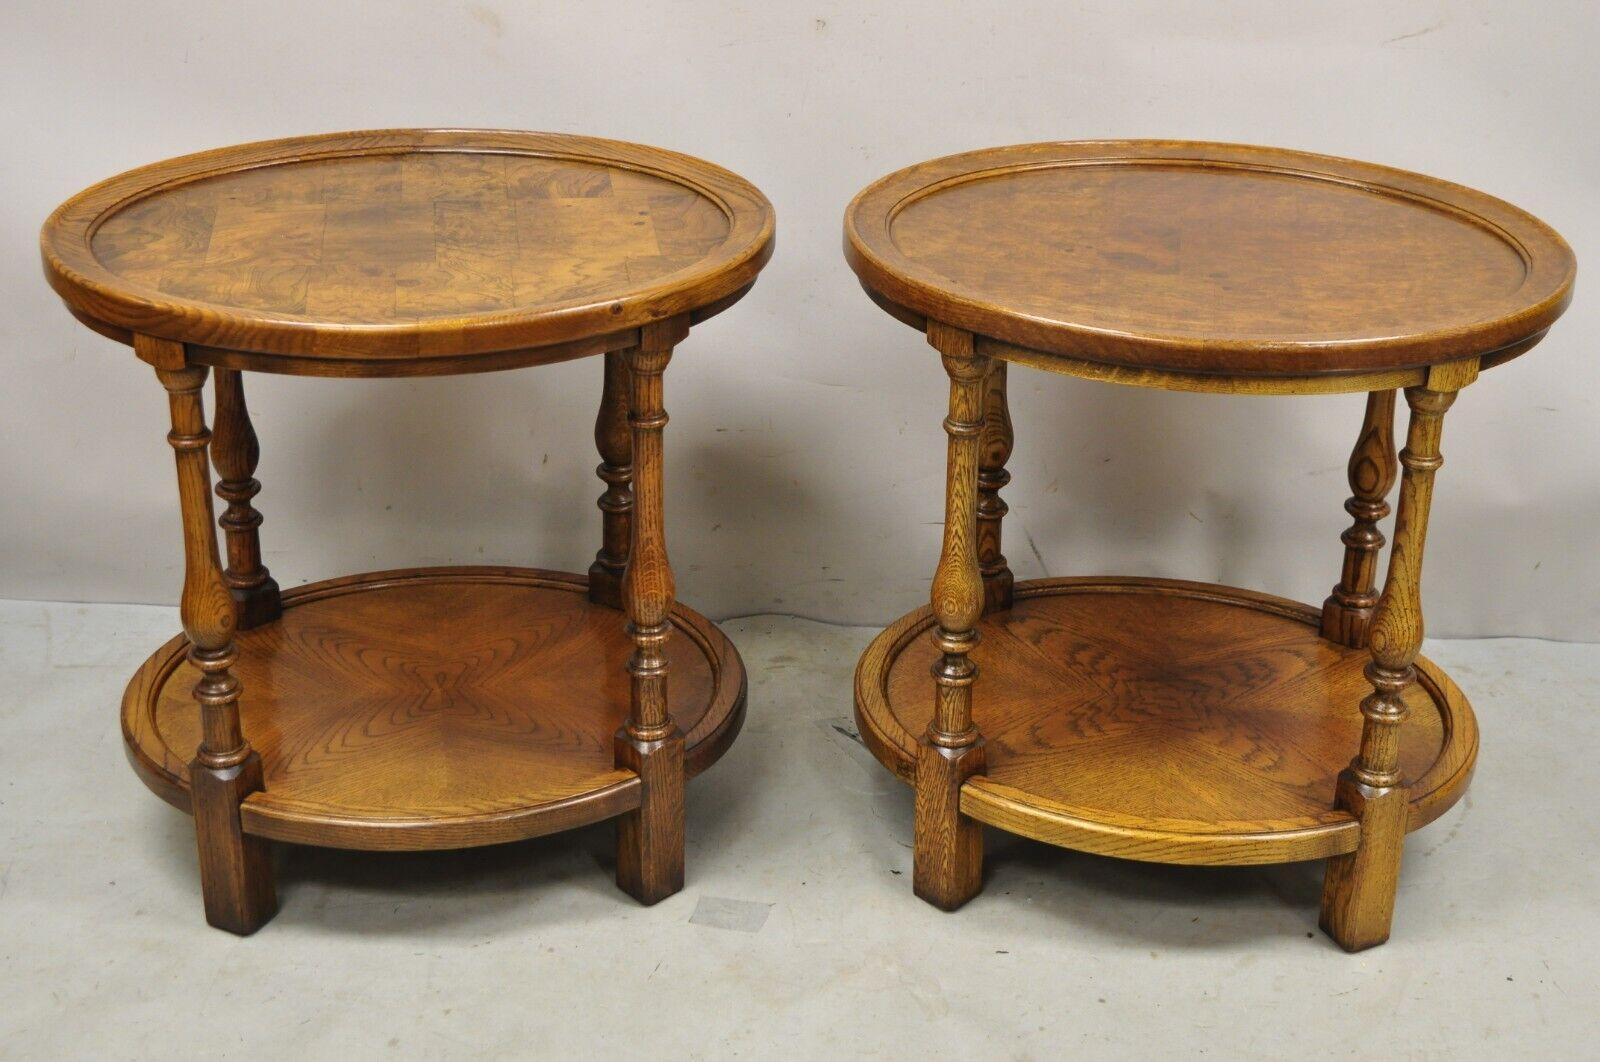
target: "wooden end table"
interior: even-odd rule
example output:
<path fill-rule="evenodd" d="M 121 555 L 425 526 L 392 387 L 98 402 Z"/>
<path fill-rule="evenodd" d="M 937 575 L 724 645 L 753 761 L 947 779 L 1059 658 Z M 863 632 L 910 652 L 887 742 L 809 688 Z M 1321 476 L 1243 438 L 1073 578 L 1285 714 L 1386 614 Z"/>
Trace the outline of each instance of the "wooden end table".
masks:
<path fill-rule="evenodd" d="M 1464 794 L 1477 754 L 1477 728 L 1466 698 L 1439 668 L 1417 655 L 1424 634 L 1418 584 L 1442 417 L 1463 386 L 1536 344 L 1569 301 L 1575 259 L 1558 234 L 1523 211 L 1470 189 L 1395 169 L 1291 151 L 1193 142 L 1115 141 L 1022 145 L 943 158 L 893 173 L 862 191 L 846 212 L 845 254 L 869 295 L 891 315 L 925 332 L 950 377 L 946 525 L 930 604 L 894 622 L 862 655 L 854 696 L 861 733 L 880 761 L 915 787 L 915 892 L 933 905 L 953 910 L 981 889 L 982 823 L 1069 848 L 1153 862 L 1235 865 L 1327 858 L 1321 926 L 1349 951 L 1387 940 L 1404 836 L 1437 817 Z M 1146 578 L 1055 578 L 1014 584 L 1000 545 L 1012 431 L 1005 395 L 1008 363 L 1103 381 L 1187 391 L 1270 395 L 1366 392 L 1366 416 L 1349 464 L 1350 514 L 1340 580 L 1321 609 L 1233 587 Z M 1397 472 L 1392 423 L 1397 387 L 1411 408 L 1392 551 L 1381 595 L 1374 584 L 1386 498 Z"/>
<path fill-rule="evenodd" d="M 575 136 L 515 132 L 398 130 L 305 137 L 217 150 L 137 169 L 89 188 L 54 212 L 41 233 L 45 273 L 74 316 L 152 364 L 169 397 L 187 565 L 180 607 L 184 631 L 141 666 L 124 695 L 122 721 L 129 760 L 150 789 L 195 816 L 206 917 L 213 926 L 243 934 L 259 928 L 277 909 L 266 840 L 361 849 L 449 849 L 512 841 L 616 817 L 618 885 L 649 904 L 683 885 L 684 780 L 713 763 L 735 738 L 745 707 L 745 671 L 735 648 L 712 623 L 677 602 L 662 530 L 663 369 L 691 326 L 730 306 L 748 290 L 773 250 L 774 213 L 757 188 L 725 170 L 673 152 Z M 601 457 L 603 543 L 587 576 L 505 567 L 422 568 L 357 575 L 280 591 L 262 563 L 255 498 L 258 449 L 241 385 L 246 370 L 323 377 L 404 377 L 470 373 L 546 364 L 604 354 L 604 383 L 595 435 Z M 211 497 L 211 465 L 219 475 L 228 565 L 219 560 Z M 217 423 L 208 432 L 200 394 L 214 369 Z"/>

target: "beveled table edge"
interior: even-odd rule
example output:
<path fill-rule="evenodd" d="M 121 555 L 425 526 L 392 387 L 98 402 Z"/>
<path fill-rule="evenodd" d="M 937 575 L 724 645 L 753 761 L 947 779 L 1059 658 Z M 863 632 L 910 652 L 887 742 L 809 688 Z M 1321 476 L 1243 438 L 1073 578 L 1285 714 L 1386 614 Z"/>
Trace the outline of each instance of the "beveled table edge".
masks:
<path fill-rule="evenodd" d="M 752 183 L 720 166 L 682 153 L 627 142 L 567 134 L 507 130 L 393 129 L 321 134 L 250 143 L 200 152 L 138 167 L 92 185 L 57 207 L 40 230 L 40 251 L 47 280 L 75 317 L 97 332 L 125 343 L 139 333 L 184 344 L 198 351 L 227 351 L 238 368 L 303 375 L 352 376 L 448 374 L 563 360 L 562 356 L 513 358 L 506 364 L 450 369 L 432 363 L 552 347 L 614 334 L 683 315 L 699 321 L 720 312 L 747 291 L 774 251 L 776 217 L 769 201 Z M 712 201 L 727 217 L 731 232 L 717 251 L 692 267 L 607 299 L 569 301 L 541 309 L 434 317 L 419 321 L 352 325 L 171 297 L 121 278 L 101 265 L 89 245 L 96 227 L 123 205 L 173 185 L 263 166 L 363 155 L 407 154 L 420 152 L 466 152 L 562 158 L 635 170 L 688 187 Z M 380 364 L 422 362 L 423 372 Z"/>
<path fill-rule="evenodd" d="M 918 163 L 881 177 L 859 192 L 845 210 L 844 257 L 873 300 L 907 324 L 921 316 L 1041 354 L 1138 369 L 1221 377 L 1318 376 L 1415 369 L 1519 347 L 1517 354 L 1529 349 L 1569 305 L 1577 266 L 1571 248 L 1555 230 L 1525 210 L 1475 189 L 1402 169 L 1297 150 L 1217 142 L 1143 139 L 1046 142 L 980 149 Z M 921 270 L 901 254 L 888 233 L 891 220 L 909 201 L 971 174 L 1057 165 L 1150 163 L 1156 161 L 1261 170 L 1341 183 L 1414 200 L 1475 218 L 1502 236 L 1523 259 L 1527 273 L 1520 290 L 1535 291 L 1523 304 L 1498 317 L 1431 332 L 1368 339 L 1314 341 L 1213 339 L 1116 330 L 1040 318 L 955 292 L 929 271 Z M 1294 360 L 1317 357 L 1316 371 L 1295 372 Z"/>

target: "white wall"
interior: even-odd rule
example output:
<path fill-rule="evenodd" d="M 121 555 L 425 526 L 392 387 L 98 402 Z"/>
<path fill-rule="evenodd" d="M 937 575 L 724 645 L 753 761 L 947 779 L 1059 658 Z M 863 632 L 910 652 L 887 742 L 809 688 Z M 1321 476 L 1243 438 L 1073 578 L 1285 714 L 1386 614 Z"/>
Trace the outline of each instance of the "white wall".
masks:
<path fill-rule="evenodd" d="M 669 539 L 682 597 L 714 616 L 776 610 L 838 621 L 881 622 L 923 601 L 938 547 L 945 382 L 930 348 L 862 296 L 839 253 L 841 209 L 863 183 L 926 157 L 997 143 L 1107 136 L 1192 137 L 1301 147 L 1407 167 L 1474 185 L 1532 210 L 1564 233 L 1585 261 L 1600 244 L 1600 15 L 1593 0 L 1356 2 L 786 3 L 289 2 L 8 2 L 0 16 L 4 195 L 0 197 L 0 365 L 0 597 L 175 602 L 181 545 L 162 390 L 129 351 L 76 325 L 40 279 L 36 228 L 56 202 L 95 180 L 138 164 L 207 147 L 307 132 L 407 125 L 499 126 L 592 133 L 671 147 L 720 162 L 762 186 L 779 210 L 778 254 L 750 298 L 691 337 L 667 375 Z M 261 437 L 266 560 L 284 585 L 370 568 L 452 562 L 526 563 L 583 570 L 598 542 L 590 429 L 601 367 L 587 361 L 516 373 L 411 382 L 341 382 L 253 376 L 247 383 Z M 1017 574 L 1150 573 L 1235 582 L 1318 603 L 1337 575 L 1346 454 L 1359 424 L 1361 397 L 1236 399 L 1129 390 L 1014 370 L 1015 453 L 1006 546 Z M 1431 634 L 1600 639 L 1600 417 L 1600 302 L 1581 291 L 1545 345 L 1469 390 L 1447 420 L 1425 584 Z"/>

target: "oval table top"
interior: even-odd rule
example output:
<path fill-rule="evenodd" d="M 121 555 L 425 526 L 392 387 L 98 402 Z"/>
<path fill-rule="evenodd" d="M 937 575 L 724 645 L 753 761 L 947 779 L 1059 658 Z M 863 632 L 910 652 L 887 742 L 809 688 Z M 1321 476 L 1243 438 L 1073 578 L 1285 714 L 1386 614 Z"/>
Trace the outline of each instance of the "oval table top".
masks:
<path fill-rule="evenodd" d="M 925 318 L 1037 352 L 1142 369 L 1241 376 L 1309 376 L 1410 368 L 1531 346 L 1565 309 L 1576 269 L 1572 251 L 1555 231 L 1517 207 L 1459 185 L 1392 168 L 1302 152 L 1226 144 L 1131 139 L 1019 145 L 950 156 L 903 169 L 868 186 L 848 206 L 845 224 L 845 254 L 869 294 L 908 321 Z"/>
<path fill-rule="evenodd" d="M 389 375 L 407 362 L 431 360 L 440 373 L 536 363 L 604 349 L 592 341 L 680 315 L 706 316 L 732 303 L 747 289 L 772 252 L 775 215 L 755 186 L 724 169 L 682 154 L 626 143 L 559 134 L 471 130 L 387 130 L 302 137 L 219 149 L 142 167 L 94 185 L 53 212 L 40 234 L 45 270 L 51 285 L 84 323 L 125 342 L 136 332 L 212 350 L 214 363 L 271 371 L 328 375 Z M 519 358 L 484 359 L 483 355 L 546 348 Z"/>

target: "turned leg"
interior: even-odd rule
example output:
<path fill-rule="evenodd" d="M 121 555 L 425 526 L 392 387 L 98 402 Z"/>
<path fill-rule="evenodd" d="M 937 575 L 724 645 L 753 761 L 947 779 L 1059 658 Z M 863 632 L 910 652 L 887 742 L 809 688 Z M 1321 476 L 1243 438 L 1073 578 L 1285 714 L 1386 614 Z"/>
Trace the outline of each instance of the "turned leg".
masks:
<path fill-rule="evenodd" d="M 948 435 L 946 513 L 941 555 L 931 589 L 932 611 L 936 621 L 932 636 L 940 654 L 933 667 L 935 713 L 919 745 L 915 769 L 914 892 L 924 900 L 947 911 L 959 907 L 980 890 L 982 877 L 982 825 L 959 812 L 962 782 L 984 769 L 984 744 L 972 720 L 972 686 L 977 672 L 969 654 L 979 638 L 975 626 L 984 608 L 985 590 L 978 559 L 977 497 L 980 435 L 984 425 L 984 395 L 989 359 L 975 353 L 971 335 L 930 320 L 927 340 L 941 352 L 950 383 L 949 413 L 943 424 Z"/>
<path fill-rule="evenodd" d="M 211 458 L 219 477 L 215 493 L 228 504 L 219 522 L 225 533 L 228 563 L 223 575 L 235 606 L 239 630 L 248 630 L 276 620 L 281 615 L 280 588 L 262 562 L 258 530 L 264 519 L 251 503 L 262 487 L 254 475 L 259 459 L 259 445 L 245 402 L 241 373 L 234 369 L 215 369 L 214 386 L 216 401 L 215 426 L 210 445 Z"/>
<path fill-rule="evenodd" d="M 633 447 L 629 420 L 629 372 L 625 352 L 618 351 L 605 353 L 603 393 L 593 433 L 601 461 L 596 474 L 607 485 L 597 502 L 602 514 L 602 544 L 589 571 L 589 599 L 596 603 L 622 609 L 622 582 L 628 561 L 634 500 L 631 491 Z"/>
<path fill-rule="evenodd" d="M 631 680 L 630 717 L 615 739 L 616 764 L 637 773 L 642 783 L 641 806 L 617 819 L 617 884 L 644 904 L 652 904 L 682 889 L 684 878 L 684 804 L 683 735 L 671 718 L 668 700 L 668 664 L 663 650 L 670 631 L 675 588 L 664 539 L 663 508 L 663 431 L 668 419 L 663 407 L 663 374 L 675 345 L 686 332 L 686 323 L 676 319 L 641 328 L 640 345 L 625 352 L 629 377 L 629 422 L 632 430 L 635 506 L 622 594 L 635 647 L 628 665 Z"/>
<path fill-rule="evenodd" d="M 1002 550 L 1002 522 L 1009 509 L 999 494 L 1012 478 L 1005 466 L 1012 452 L 1013 434 L 1007 399 L 1007 363 L 1001 360 L 992 360 L 985 392 L 977 487 L 977 544 L 979 565 L 984 589 L 984 613 L 1007 609 L 1012 605 L 1014 579 Z"/>
<path fill-rule="evenodd" d="M 1388 940 L 1409 811 L 1408 790 L 1399 772 L 1399 732 L 1407 713 L 1403 694 L 1415 680 L 1414 662 L 1423 640 L 1420 578 L 1434 475 L 1442 463 L 1439 446 L 1443 419 L 1458 390 L 1476 377 L 1476 362 L 1433 367 L 1424 385 L 1405 390 L 1411 413 L 1405 447 L 1399 455 L 1403 471 L 1392 551 L 1382 593 L 1374 612 L 1367 638 L 1372 658 L 1365 671 L 1374 691 L 1362 701 L 1363 729 L 1358 754 L 1337 780 L 1335 803 L 1359 819 L 1360 833 L 1356 851 L 1329 859 L 1326 870 L 1320 924 L 1345 950 L 1358 951 Z"/>
<path fill-rule="evenodd" d="M 180 610 L 183 627 L 191 645 L 187 659 L 201 674 L 194 693 L 201 715 L 201 741 L 189 770 L 191 801 L 197 835 L 205 914 L 210 925 L 239 934 L 253 933 L 277 911 L 267 842 L 243 832 L 238 808 L 247 794 L 263 788 L 261 762 L 242 734 L 238 705 L 240 686 L 230 670 L 235 660 L 233 637 L 237 622 L 232 600 L 221 570 L 214 527 L 202 390 L 208 369 L 185 364 L 182 345 L 140 336 L 136 344 L 143 359 L 156 365 L 159 379 L 168 392 L 172 427 L 168 439 L 175 450 L 185 548 L 185 577 Z"/>
<path fill-rule="evenodd" d="M 1348 476 L 1352 494 L 1344 506 L 1355 522 L 1340 536 L 1345 548 L 1341 579 L 1323 605 L 1321 632 L 1325 638 L 1353 648 L 1365 647 L 1372 616 L 1379 599 L 1375 584 L 1378 556 L 1386 540 L 1376 526 L 1390 511 L 1386 499 L 1396 477 L 1397 468 L 1393 430 L 1395 395 L 1392 389 L 1368 393 L 1363 429 L 1349 459 Z"/>

